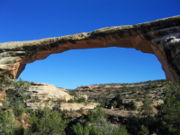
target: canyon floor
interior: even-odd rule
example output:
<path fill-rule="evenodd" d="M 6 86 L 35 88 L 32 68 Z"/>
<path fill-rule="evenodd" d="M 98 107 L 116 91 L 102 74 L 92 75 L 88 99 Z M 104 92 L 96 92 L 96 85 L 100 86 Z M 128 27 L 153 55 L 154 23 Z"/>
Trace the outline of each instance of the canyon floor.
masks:
<path fill-rule="evenodd" d="M 69 90 L 48 84 L 33 82 L 28 82 L 20 80 L 18 81 L 5 81 L 4 85 L 1 86 L 0 99 L 1 104 L 0 105 L 0 135 L 1 135 L 1 131 L 6 135 L 10 135 L 9 132 L 13 132 L 13 135 L 32 135 L 30 134 L 39 135 L 43 134 L 62 135 L 100 135 L 117 135 L 162 135 L 165 131 L 167 135 L 179 132 L 177 126 L 179 122 L 179 93 L 180 87 L 177 85 L 165 80 L 158 80 L 135 83 L 129 83 L 123 84 L 117 83 L 88 85 Z M 3 91 L 2 89 L 5 85 L 9 86 L 7 90 Z M 167 126 L 167 115 L 168 117 L 168 121 L 174 121 Z M 167 96 L 168 89 L 171 90 L 170 96 Z M 11 125 L 15 128 L 10 129 L 7 127 Z M 173 129 L 166 128 L 166 126 Z M 166 122 L 164 127 L 164 122 Z"/>

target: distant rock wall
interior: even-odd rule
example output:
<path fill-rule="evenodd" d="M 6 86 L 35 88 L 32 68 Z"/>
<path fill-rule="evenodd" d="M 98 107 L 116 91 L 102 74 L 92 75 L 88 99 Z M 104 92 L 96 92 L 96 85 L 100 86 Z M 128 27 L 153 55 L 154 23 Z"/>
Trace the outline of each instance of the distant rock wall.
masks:
<path fill-rule="evenodd" d="M 92 32 L 87 33 L 83 33 L 66 36 L 45 39 L 37 40 L 22 42 L 9 42 L 0 44 L 0 76 L 3 76 L 7 74 L 12 76 L 13 78 L 17 78 L 24 69 L 26 64 L 45 58 L 51 54 L 58 53 L 73 49 L 101 48 L 104 47 L 117 47 L 134 48 L 143 52 L 155 54 L 161 63 L 167 79 L 176 82 L 180 83 L 180 16 L 176 16 L 167 18 L 141 24 L 124 26 L 110 27 L 99 29 Z"/>

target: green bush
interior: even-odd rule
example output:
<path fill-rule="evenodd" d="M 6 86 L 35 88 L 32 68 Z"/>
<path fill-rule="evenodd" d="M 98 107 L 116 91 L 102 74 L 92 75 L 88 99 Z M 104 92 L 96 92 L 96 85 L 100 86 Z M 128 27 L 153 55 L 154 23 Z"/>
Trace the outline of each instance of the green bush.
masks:
<path fill-rule="evenodd" d="M 130 110 L 135 110 L 136 108 L 136 107 L 133 101 L 131 101 L 127 103 L 123 103 L 123 99 L 119 93 L 118 95 L 117 95 L 113 98 L 109 100 L 107 99 L 100 99 L 102 100 L 99 99 L 100 102 L 102 107 L 109 108 L 110 110 L 111 107 L 116 108 L 118 108 L 122 110 L 122 109 L 125 110 L 123 109 Z"/>
<path fill-rule="evenodd" d="M 149 130 L 148 127 L 147 127 L 143 125 L 142 124 L 139 132 L 139 135 L 148 135 L 149 134 Z"/>
<path fill-rule="evenodd" d="M 12 108 L 14 112 L 15 116 L 17 116 L 17 117 L 22 115 L 25 111 L 25 104 L 26 104 L 25 102 L 28 98 L 27 92 L 25 91 L 27 91 L 29 87 L 29 83 L 28 83 L 24 81 L 21 80 L 17 81 L 13 81 L 11 87 L 6 91 L 7 95 L 6 100 L 4 106 L 8 108 Z"/>
<path fill-rule="evenodd" d="M 76 135 L 89 135 L 89 131 L 88 127 L 85 127 L 83 126 L 79 123 L 73 126 L 73 130 Z"/>
<path fill-rule="evenodd" d="M 129 132 L 133 134 L 147 134 L 155 132 L 159 135 L 165 135 L 163 134 L 170 135 L 180 135 L 180 127 L 179 129 L 180 121 L 180 86 L 178 85 L 172 84 L 174 85 L 170 85 L 164 93 L 164 104 L 159 107 L 159 111 L 157 115 L 151 115 L 152 113 L 151 107 L 152 101 L 151 101 L 146 97 L 144 100 L 144 104 L 141 111 L 144 117 L 139 117 L 129 118 L 127 121 L 126 125 Z"/>
<path fill-rule="evenodd" d="M 89 135 L 104 135 L 102 131 L 97 128 L 96 128 L 93 126 L 89 126 Z"/>
<path fill-rule="evenodd" d="M 121 95 L 118 95 L 116 96 L 112 99 L 110 100 L 108 104 L 105 105 L 109 108 L 113 107 L 116 108 L 122 108 L 123 104 L 123 99 L 122 101 Z"/>
<path fill-rule="evenodd" d="M 152 115 L 153 114 L 152 107 L 152 101 L 149 97 L 145 95 L 143 102 L 143 105 L 141 109 L 142 116 L 147 117 Z"/>
<path fill-rule="evenodd" d="M 1 81 L 0 86 L 0 90 L 3 90 L 12 85 L 13 81 L 9 76 L 2 76 L 4 77 L 0 77 L 0 83 Z"/>
<path fill-rule="evenodd" d="M 96 111 L 90 111 L 90 113 L 86 122 L 86 123 L 81 124 L 79 123 L 73 126 L 73 130 L 76 135 L 129 135 L 129 134 L 124 126 L 121 126 L 115 125 L 108 121 L 107 116 L 101 109 L 97 109 Z"/>
<path fill-rule="evenodd" d="M 125 108 L 128 110 L 136 110 L 137 108 L 134 102 L 135 101 L 132 101 L 130 102 L 126 104 L 125 103 Z"/>
<path fill-rule="evenodd" d="M 15 125 L 15 117 L 13 113 L 13 110 L 9 109 L 8 110 L 2 111 L 0 113 L 0 134 L 9 135 L 16 135 L 15 132 L 17 127 Z"/>
<path fill-rule="evenodd" d="M 127 130 L 124 126 L 119 126 L 118 128 L 114 129 L 110 135 L 130 135 Z"/>
<path fill-rule="evenodd" d="M 106 113 L 100 108 L 95 109 L 97 110 L 90 110 L 89 113 L 88 117 L 88 121 L 93 122 L 101 121 L 101 119 L 106 119 L 107 117 Z"/>
<path fill-rule="evenodd" d="M 86 102 L 86 99 L 83 97 L 76 97 L 73 99 L 71 99 L 67 102 L 72 103 L 79 103 Z"/>
<path fill-rule="evenodd" d="M 127 130 L 124 126 L 119 126 L 115 128 L 112 128 L 110 124 L 108 127 L 106 125 L 107 130 L 103 130 L 96 127 L 92 125 L 88 125 L 84 126 L 79 123 L 73 126 L 73 130 L 76 135 L 129 135 L 129 134 Z"/>
<path fill-rule="evenodd" d="M 165 102 L 162 106 L 159 114 L 158 117 L 161 124 L 161 127 L 163 131 L 164 132 L 168 135 L 172 135 L 172 134 L 176 135 L 180 135 L 180 127 L 179 129 L 180 123 L 180 86 L 178 85 L 172 84 L 174 85 L 170 85 L 165 95 L 165 97 L 166 97 L 164 102 Z"/>
<path fill-rule="evenodd" d="M 12 80 L 10 77 L 6 76 L 1 78 L 0 77 L 1 82 L 0 87 L 1 90 L 6 90 L 6 98 L 3 103 L 3 105 L 0 109 L 0 133 L 7 135 L 23 135 L 24 130 L 22 127 L 18 127 L 16 124 L 15 120 L 19 118 L 16 118 L 20 116 L 25 112 L 25 91 L 28 89 L 29 85 L 30 84 L 21 80 L 17 81 Z"/>
<path fill-rule="evenodd" d="M 41 135 L 51 135 L 58 134 L 62 135 L 65 134 L 64 130 L 65 130 L 67 122 L 68 121 L 63 120 L 62 115 L 59 111 L 53 110 L 47 109 L 49 108 L 45 108 L 41 110 L 37 110 L 30 113 L 30 120 L 29 118 L 30 127 L 27 132 L 28 134 Z"/>

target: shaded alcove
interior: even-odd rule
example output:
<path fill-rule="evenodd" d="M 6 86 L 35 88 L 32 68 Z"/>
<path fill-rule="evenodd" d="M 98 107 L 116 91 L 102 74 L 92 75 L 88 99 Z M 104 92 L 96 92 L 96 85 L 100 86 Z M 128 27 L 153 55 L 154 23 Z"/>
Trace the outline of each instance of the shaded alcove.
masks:
<path fill-rule="evenodd" d="M 151 80 L 164 79 L 165 77 L 164 73 L 159 62 L 155 56 L 151 54 L 143 53 L 134 49 L 121 48 L 113 47 L 108 48 L 92 49 L 79 50 L 75 50 L 67 51 L 63 53 L 50 55 L 48 58 L 31 63 L 26 65 L 26 69 L 19 77 L 23 79 L 29 81 L 40 82 L 52 84 L 60 87 L 69 88 L 74 88 L 78 86 L 85 85 L 93 84 L 110 83 L 129 83 L 145 81 Z"/>

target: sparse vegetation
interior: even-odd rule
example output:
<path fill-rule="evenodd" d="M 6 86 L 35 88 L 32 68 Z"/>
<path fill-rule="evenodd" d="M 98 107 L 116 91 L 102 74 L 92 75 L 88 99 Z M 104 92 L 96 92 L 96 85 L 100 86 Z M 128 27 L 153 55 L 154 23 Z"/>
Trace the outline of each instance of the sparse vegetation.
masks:
<path fill-rule="evenodd" d="M 179 129 L 180 123 L 180 87 L 179 85 L 171 84 L 168 88 L 166 94 L 165 103 L 162 105 L 158 115 L 159 119 L 159 124 L 160 122 L 162 131 L 168 135 L 172 135 L 172 134 L 176 135 L 180 135 L 180 127 Z"/>
<path fill-rule="evenodd" d="M 141 115 L 143 115 L 145 117 L 151 116 L 153 113 L 152 108 L 152 104 L 153 104 L 151 99 L 146 95 L 145 96 L 143 101 L 143 105 L 141 109 Z"/>
<path fill-rule="evenodd" d="M 53 110 L 48 109 L 50 108 L 43 108 L 45 109 L 34 110 L 36 111 L 31 111 L 29 118 L 29 123 L 30 125 L 27 132 L 30 135 L 30 134 L 39 135 L 43 135 L 45 134 L 50 135 L 48 134 L 57 135 L 64 135 L 65 133 L 65 129 L 67 122 L 66 120 L 63 120 L 62 115 L 59 111 Z"/>
<path fill-rule="evenodd" d="M 146 82 L 145 85 L 138 86 L 134 85 L 130 87 L 117 87 L 118 84 L 113 84 L 113 88 L 107 87 L 106 89 L 104 84 L 94 89 L 83 90 L 83 91 L 78 90 L 78 94 L 87 95 L 84 93 L 88 92 L 88 96 L 90 97 L 90 101 L 100 102 L 102 109 L 92 110 L 78 118 L 68 117 L 64 117 L 66 112 L 61 112 L 57 109 L 55 110 L 47 108 L 33 110 L 26 107 L 26 101 L 30 98 L 26 91 L 29 87 L 29 83 L 22 80 L 16 81 L 11 80 L 8 76 L 3 79 L 1 77 L 1 82 L 0 87 L 1 91 L 6 90 L 6 97 L 3 102 L 3 106 L 0 107 L 0 134 L 5 135 L 47 135 L 45 134 L 54 135 L 68 135 L 66 130 L 72 130 L 71 135 L 136 135 L 136 134 L 140 135 L 156 133 L 159 135 L 180 135 L 180 131 L 179 127 L 180 123 L 180 86 L 178 85 L 168 83 L 164 81 L 154 82 Z M 114 111 L 115 109 L 121 112 L 121 110 L 130 111 L 139 111 L 138 115 L 128 115 L 125 117 L 120 115 L 112 114 L 108 114 L 105 110 L 107 109 Z M 157 100 L 159 99 L 164 100 L 164 104 L 160 104 L 155 108 L 159 111 L 155 114 L 152 110 L 153 101 Z M 89 102 L 83 97 L 79 97 L 77 95 L 76 91 L 71 92 L 79 98 L 76 98 L 68 102 Z M 142 106 L 138 107 L 134 104 L 137 102 L 142 102 Z M 101 92 L 102 90 L 103 94 Z"/>
<path fill-rule="evenodd" d="M 86 102 L 86 99 L 83 97 L 74 97 L 74 99 L 71 99 L 67 102 L 72 103 L 79 103 Z"/>
<path fill-rule="evenodd" d="M 15 117 L 13 111 L 14 110 L 8 109 L 4 111 L 1 110 L 0 115 L 0 134 L 10 135 L 14 135 L 15 133 L 16 128 L 15 123 Z"/>
<path fill-rule="evenodd" d="M 117 126 L 119 125 L 112 124 L 109 120 L 108 122 L 107 115 L 100 109 L 98 109 L 94 111 L 89 112 L 91 113 L 89 114 L 86 122 L 82 124 L 78 123 L 77 124 L 73 126 L 73 130 L 76 135 L 129 135 L 129 134 L 125 127 L 121 125 Z"/>
<path fill-rule="evenodd" d="M 105 108 L 110 108 L 108 109 L 114 108 L 118 108 L 122 110 L 125 110 L 123 109 L 128 110 L 135 110 L 136 108 L 134 101 L 126 102 L 127 103 L 123 102 L 123 97 L 122 99 L 121 95 L 117 94 L 119 95 L 117 95 L 113 98 L 109 100 L 105 99 L 100 101 L 101 102 L 101 106 Z"/>

